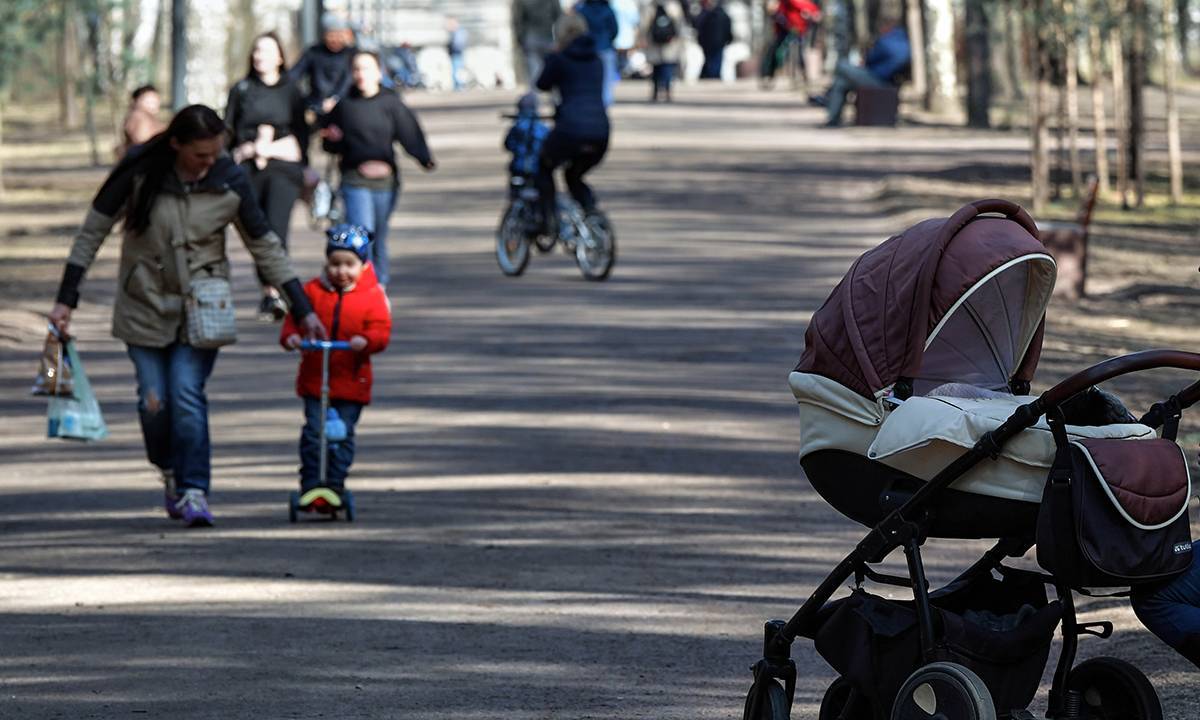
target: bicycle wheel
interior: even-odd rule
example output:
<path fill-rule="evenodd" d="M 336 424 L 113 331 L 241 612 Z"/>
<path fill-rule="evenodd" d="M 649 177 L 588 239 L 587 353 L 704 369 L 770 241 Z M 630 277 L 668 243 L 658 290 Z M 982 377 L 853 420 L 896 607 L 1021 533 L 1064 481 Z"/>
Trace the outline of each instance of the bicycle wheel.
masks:
<path fill-rule="evenodd" d="M 498 264 L 503 273 L 508 276 L 518 276 L 523 273 L 529 261 L 530 255 L 529 242 L 525 232 L 525 225 L 521 208 L 518 204 L 514 203 L 509 206 L 502 218 L 496 233 L 496 252 Z"/>
<path fill-rule="evenodd" d="M 585 279 L 596 281 L 603 281 L 610 275 L 616 259 L 616 236 L 606 216 L 597 210 L 585 216 L 579 231 L 579 237 L 575 250 L 576 261 Z"/>

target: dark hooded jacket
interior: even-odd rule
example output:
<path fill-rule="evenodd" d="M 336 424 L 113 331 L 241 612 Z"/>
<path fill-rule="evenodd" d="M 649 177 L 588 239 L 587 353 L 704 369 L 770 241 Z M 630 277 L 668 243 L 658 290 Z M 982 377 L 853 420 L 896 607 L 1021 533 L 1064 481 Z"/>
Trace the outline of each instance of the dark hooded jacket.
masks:
<path fill-rule="evenodd" d="M 557 88 L 560 98 L 555 117 L 555 133 L 568 135 L 582 140 L 596 140 L 607 139 L 609 135 L 609 123 L 603 100 L 604 70 L 603 65 L 597 54 L 595 41 L 589 34 L 576 39 L 563 50 L 546 56 L 544 69 L 536 84 L 539 89 L 547 92 Z"/>
<path fill-rule="evenodd" d="M 608 0 L 583 0 L 575 6 L 575 11 L 585 19 L 588 25 L 590 35 L 596 43 L 596 50 L 604 51 L 613 49 L 613 43 L 619 31 L 619 25 L 615 14 Z"/>

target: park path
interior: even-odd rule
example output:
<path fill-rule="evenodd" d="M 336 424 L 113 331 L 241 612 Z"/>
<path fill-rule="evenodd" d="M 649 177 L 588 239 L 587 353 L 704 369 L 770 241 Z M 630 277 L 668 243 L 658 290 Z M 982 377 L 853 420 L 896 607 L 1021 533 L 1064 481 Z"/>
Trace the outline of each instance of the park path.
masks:
<path fill-rule="evenodd" d="M 585 284 L 566 255 L 536 256 L 522 279 L 502 278 L 492 255 L 492 232 L 504 200 L 501 110 L 511 98 L 496 94 L 413 97 L 442 167 L 432 176 L 407 165 L 403 200 L 394 221 L 393 347 L 377 360 L 375 402 L 364 414 L 352 484 L 360 504 L 357 524 L 287 523 L 284 500 L 294 481 L 300 411 L 293 395 L 294 359 L 278 351 L 272 330 L 249 319 L 255 290 L 244 252 L 236 250 L 242 340 L 221 353 L 211 385 L 216 529 L 182 532 L 161 515 L 154 476 L 141 455 L 130 364 L 106 332 L 118 244 L 110 241 L 88 281 L 75 327 L 113 436 L 95 447 L 43 441 L 44 401 L 25 396 L 38 340 L 36 313 L 47 309 L 71 230 L 101 176 L 81 166 L 79 146 L 39 145 L 35 128 L 5 170 L 18 189 L 6 208 L 0 370 L 0 718 L 21 718 L 726 718 L 738 716 L 765 618 L 788 615 L 863 531 L 827 507 L 804 483 L 795 458 L 798 426 L 785 378 L 801 350 L 804 325 L 855 256 L 920 216 L 883 181 L 890 172 L 935 182 L 986 153 L 998 184 L 1010 183 L 1024 156 L 1021 136 L 929 129 L 820 131 L 818 113 L 797 107 L 792 94 L 683 89 L 673 107 L 642 104 L 640 87 L 627 87 L 616 113 L 612 152 L 593 180 L 618 230 L 620 257 L 611 281 Z M 1140 628 L 1121 603 L 1108 603 L 1120 630 L 1107 650 L 1140 661 L 1176 712 L 1194 703 L 1194 676 Z M 1065 371 L 1134 337 L 1105 335 L 1100 326 L 1089 335 L 1051 332 L 1048 362 Z M 831 671 L 799 642 L 798 717 L 813 717 Z M 972 559 L 977 544 L 934 544 L 927 558 L 932 573 L 943 579 Z M 305 276 L 319 267 L 321 242 L 298 218 L 293 255 Z M 1111 306 L 1071 311 L 1079 323 L 1102 323 Z"/>

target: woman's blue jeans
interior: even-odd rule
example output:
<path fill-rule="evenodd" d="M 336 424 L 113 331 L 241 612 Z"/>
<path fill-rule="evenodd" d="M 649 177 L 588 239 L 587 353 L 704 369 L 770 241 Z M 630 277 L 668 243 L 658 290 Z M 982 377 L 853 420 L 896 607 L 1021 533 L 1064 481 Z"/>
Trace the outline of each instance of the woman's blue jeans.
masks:
<path fill-rule="evenodd" d="M 400 189 L 378 190 L 344 184 L 341 191 L 346 211 L 346 222 L 364 227 L 371 235 L 371 258 L 376 276 L 380 284 L 386 286 L 390 278 L 390 270 L 387 241 L 388 221 L 397 201 Z"/>
<path fill-rule="evenodd" d="M 177 490 L 197 489 L 208 493 L 211 473 L 211 447 L 208 423 L 208 409 L 205 386 L 214 366 L 218 351 L 214 349 L 197 349 L 185 344 L 177 342 L 163 348 L 128 345 L 127 350 L 136 370 L 139 416 L 147 455 L 150 462 L 164 471 L 173 471 Z"/>
<path fill-rule="evenodd" d="M 1200 667 L 1200 547 L 1194 547 L 1190 569 L 1166 583 L 1133 589 L 1131 604 L 1139 620 L 1157 636 L 1198 667 Z"/>

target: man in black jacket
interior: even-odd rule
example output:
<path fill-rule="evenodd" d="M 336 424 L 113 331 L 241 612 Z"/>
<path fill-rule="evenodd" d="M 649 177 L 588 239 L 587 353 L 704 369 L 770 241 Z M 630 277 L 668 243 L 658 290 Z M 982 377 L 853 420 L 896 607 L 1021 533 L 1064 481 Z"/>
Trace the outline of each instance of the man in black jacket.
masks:
<path fill-rule="evenodd" d="M 699 79 L 720 79 L 723 60 L 724 48 L 733 42 L 732 24 L 731 19 L 723 7 L 723 0 L 703 0 L 701 12 L 694 18 L 693 23 L 697 33 L 697 41 L 704 54 L 704 62 Z"/>
<path fill-rule="evenodd" d="M 348 91 L 351 85 L 351 60 L 354 53 L 353 43 L 354 35 L 348 21 L 328 11 L 321 18 L 322 41 L 306 50 L 298 61 L 288 72 L 288 79 L 296 83 L 307 78 L 308 92 L 304 102 L 320 117 L 329 112 Z"/>

